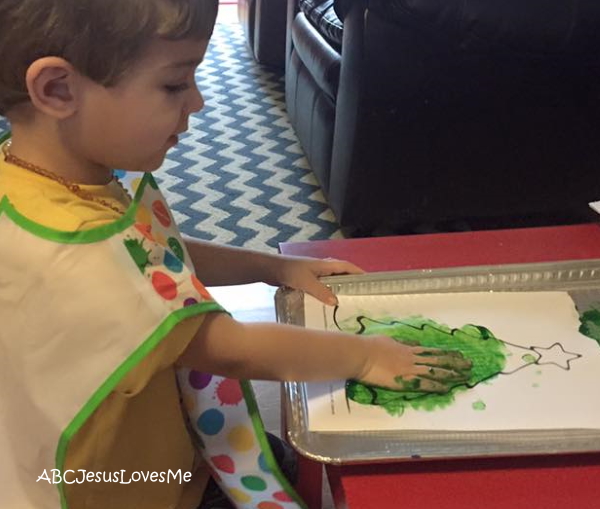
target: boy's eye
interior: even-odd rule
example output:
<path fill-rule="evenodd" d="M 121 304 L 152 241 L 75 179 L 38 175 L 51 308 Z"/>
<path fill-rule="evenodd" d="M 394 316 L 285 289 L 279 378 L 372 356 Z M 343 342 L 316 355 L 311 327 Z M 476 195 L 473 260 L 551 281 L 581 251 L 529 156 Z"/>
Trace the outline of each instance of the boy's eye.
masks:
<path fill-rule="evenodd" d="M 185 83 L 181 83 L 179 84 L 169 85 L 165 85 L 164 88 L 168 93 L 176 93 L 184 91 L 188 89 L 189 88 L 189 84 Z"/>

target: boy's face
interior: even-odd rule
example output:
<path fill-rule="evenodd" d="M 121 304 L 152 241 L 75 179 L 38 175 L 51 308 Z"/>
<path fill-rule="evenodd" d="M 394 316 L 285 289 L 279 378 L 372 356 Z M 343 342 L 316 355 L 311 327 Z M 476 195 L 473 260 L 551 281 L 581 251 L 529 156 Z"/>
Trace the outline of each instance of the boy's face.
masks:
<path fill-rule="evenodd" d="M 151 43 L 144 55 L 115 86 L 106 88 L 86 78 L 82 79 L 79 95 L 78 114 L 70 127 L 69 138 L 75 141 L 73 148 L 91 166 L 132 170 L 152 171 L 161 165 L 168 149 L 177 144 L 177 136 L 188 129 L 188 115 L 203 108 L 204 102 L 195 82 L 194 71 L 204 57 L 208 42 L 195 40 L 169 41 L 157 39 Z"/>

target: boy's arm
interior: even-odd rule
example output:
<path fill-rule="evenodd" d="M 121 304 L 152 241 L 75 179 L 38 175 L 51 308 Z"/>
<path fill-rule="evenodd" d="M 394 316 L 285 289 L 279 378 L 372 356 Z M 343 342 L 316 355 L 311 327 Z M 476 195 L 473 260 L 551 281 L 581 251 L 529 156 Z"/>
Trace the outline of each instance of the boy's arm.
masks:
<path fill-rule="evenodd" d="M 217 286 L 258 282 L 263 282 L 276 286 L 287 286 L 302 290 L 331 305 L 336 303 L 335 297 L 327 287 L 318 281 L 318 277 L 339 274 L 361 274 L 362 270 L 349 262 L 334 260 L 324 260 L 264 253 L 259 251 L 226 246 L 184 237 L 187 249 L 194 264 L 198 278 L 207 286 Z"/>
<path fill-rule="evenodd" d="M 444 383 L 464 381 L 468 377 L 461 371 L 470 369 L 470 363 L 459 354 L 406 345 L 384 336 L 363 336 L 334 332 L 317 331 L 300 327 L 270 323 L 240 323 L 223 313 L 213 313 L 208 315 L 191 343 L 179 360 L 178 364 L 192 369 L 240 379 L 249 379 L 311 381 L 340 379 L 358 379 L 371 384 L 398 389 L 445 392 L 447 388 Z"/>

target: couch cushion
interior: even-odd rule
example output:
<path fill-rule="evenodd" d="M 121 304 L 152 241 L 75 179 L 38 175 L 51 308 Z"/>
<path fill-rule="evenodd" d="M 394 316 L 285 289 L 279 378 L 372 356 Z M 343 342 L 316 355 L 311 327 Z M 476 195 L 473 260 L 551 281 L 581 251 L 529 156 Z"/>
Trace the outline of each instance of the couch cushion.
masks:
<path fill-rule="evenodd" d="M 369 12 L 381 18 L 397 24 L 409 25 L 431 33 L 442 34 L 450 44 L 463 50 L 477 51 L 495 49 L 505 53 L 513 53 L 535 57 L 560 54 L 569 55 L 577 54 L 586 55 L 587 60 L 598 62 L 599 58 L 600 32 L 598 25 L 600 14 L 597 0 L 564 0 L 558 1 L 532 0 L 367 0 L 365 4 Z M 338 12 L 343 19 L 353 4 L 353 0 L 336 0 Z"/>
<path fill-rule="evenodd" d="M 334 0 L 299 0 L 299 8 L 311 23 L 327 41 L 331 44 L 338 50 L 340 50 L 342 43 L 343 24 L 338 17 L 334 9 Z"/>
<path fill-rule="evenodd" d="M 302 12 L 294 18 L 291 29 L 291 34 L 294 50 L 317 85 L 335 103 L 339 82 L 341 63 L 341 56 L 335 49 L 326 42 L 324 38 L 308 20 Z"/>

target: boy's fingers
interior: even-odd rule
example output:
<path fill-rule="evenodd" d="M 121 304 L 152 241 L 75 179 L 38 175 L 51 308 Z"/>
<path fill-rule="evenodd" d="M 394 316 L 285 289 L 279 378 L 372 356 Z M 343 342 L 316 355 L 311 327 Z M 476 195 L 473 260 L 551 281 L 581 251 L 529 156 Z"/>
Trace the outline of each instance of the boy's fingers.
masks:
<path fill-rule="evenodd" d="M 366 272 L 364 270 L 350 262 L 344 261 L 329 258 L 325 260 L 328 263 L 324 266 L 326 269 L 326 273 L 319 274 L 321 275 L 348 274 L 363 274 Z"/>
<path fill-rule="evenodd" d="M 418 376 L 426 379 L 443 382 L 463 382 L 468 380 L 469 376 L 463 373 L 457 371 L 441 368 L 443 367 L 422 366 L 418 366 L 417 371 Z"/>
<path fill-rule="evenodd" d="M 337 304 L 337 299 L 329 287 L 317 281 L 315 281 L 306 287 L 305 291 L 320 301 L 327 305 L 333 306 Z"/>
<path fill-rule="evenodd" d="M 397 386 L 396 390 L 400 392 L 414 392 L 437 393 L 446 393 L 451 389 L 448 386 L 438 381 L 419 377 L 420 376 L 406 377 L 397 376 L 395 379 Z"/>
<path fill-rule="evenodd" d="M 460 351 L 454 350 L 444 350 L 439 348 L 423 347 L 420 346 L 414 349 L 414 354 L 426 357 L 437 356 L 441 356 L 445 355 L 446 356 L 463 357 L 463 355 Z"/>
<path fill-rule="evenodd" d="M 422 366 L 437 366 L 455 370 L 469 370 L 472 366 L 472 362 L 464 357 L 460 352 L 453 352 L 439 351 L 432 352 L 426 352 L 416 353 L 416 359 L 415 364 Z"/>
<path fill-rule="evenodd" d="M 407 340 L 401 339 L 403 340 L 398 340 L 396 341 L 404 345 L 411 346 L 417 346 L 417 348 L 420 344 L 418 341 L 414 340 Z"/>

